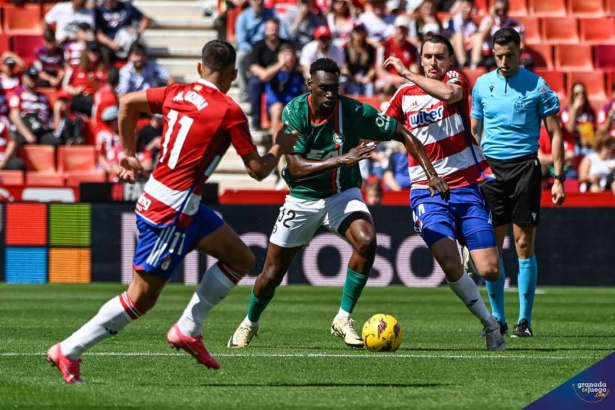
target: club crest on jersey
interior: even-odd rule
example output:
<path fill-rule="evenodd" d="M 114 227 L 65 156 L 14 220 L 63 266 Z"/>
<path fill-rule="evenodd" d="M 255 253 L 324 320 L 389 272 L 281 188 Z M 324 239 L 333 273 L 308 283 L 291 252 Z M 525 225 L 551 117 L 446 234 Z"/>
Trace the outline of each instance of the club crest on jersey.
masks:
<path fill-rule="evenodd" d="M 420 111 L 416 114 L 410 115 L 409 119 L 412 127 L 416 127 L 428 124 L 439 121 L 443 119 L 443 106 L 437 107 L 439 108 L 428 110 Z"/>
<path fill-rule="evenodd" d="M 343 135 L 344 134 L 339 133 L 335 132 L 337 133 L 334 133 L 333 140 L 336 146 L 337 147 L 338 147 L 343 144 L 345 139 Z"/>
<path fill-rule="evenodd" d="M 167 255 L 163 260 L 161 265 L 161 269 L 164 271 L 166 271 L 169 267 L 171 263 L 172 259 L 173 258 L 169 255 Z"/>

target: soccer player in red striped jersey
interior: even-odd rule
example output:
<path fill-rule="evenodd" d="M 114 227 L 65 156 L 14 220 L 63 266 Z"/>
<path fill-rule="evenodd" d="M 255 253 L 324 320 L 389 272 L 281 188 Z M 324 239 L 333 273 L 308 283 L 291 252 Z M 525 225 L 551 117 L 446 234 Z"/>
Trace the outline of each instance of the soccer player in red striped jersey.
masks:
<path fill-rule="evenodd" d="M 137 223 L 139 234 L 135 253 L 133 279 L 126 292 L 108 301 L 92 319 L 68 338 L 50 348 L 47 359 L 59 368 L 66 382 L 70 384 L 82 383 L 80 372 L 80 358 L 83 352 L 104 339 L 116 334 L 153 307 L 164 287 L 188 252 L 195 249 L 213 256 L 219 261 L 206 271 L 200 285 L 179 320 L 168 332 L 167 340 L 174 347 L 183 349 L 207 367 L 217 369 L 220 365 L 208 353 L 201 334 L 202 325 L 210 310 L 224 298 L 254 264 L 254 256 L 234 231 L 209 208 L 200 203 L 204 183 L 213 172 L 231 143 L 243 160 L 247 171 L 255 180 L 262 180 L 272 172 L 283 154 L 292 151 L 297 139 L 297 132 L 287 132 L 285 127 L 277 134 L 275 144 L 265 156 L 260 156 L 250 134 L 246 118 L 240 107 L 226 94 L 237 74 L 235 67 L 236 52 L 229 43 L 217 39 L 205 44 L 198 68 L 201 78 L 193 84 L 177 84 L 129 94 L 121 99 L 119 122 L 123 151 L 118 177 L 132 184 L 143 169 L 136 155 L 136 124 L 141 112 L 163 114 L 163 138 L 159 162 L 136 205 Z"/>
<path fill-rule="evenodd" d="M 444 272 L 450 287 L 484 326 L 488 350 L 505 350 L 505 342 L 498 322 L 485 306 L 475 283 L 465 271 L 460 258 L 456 240 L 469 249 L 478 274 L 488 281 L 496 281 L 500 275 L 498 251 L 494 230 L 491 221 L 491 213 L 482 196 L 479 185 L 493 180 L 493 175 L 482 152 L 471 134 L 468 105 L 469 87 L 465 78 L 451 68 L 454 61 L 453 47 L 447 39 L 436 34 L 426 38 L 421 47 L 421 62 L 425 75 L 416 74 L 407 69 L 398 58 L 392 57 L 384 62 L 385 67 L 394 67 L 398 73 L 410 81 L 398 89 L 385 113 L 396 119 L 417 136 L 424 146 L 437 172 L 450 185 L 451 193 L 449 202 L 429 193 L 426 175 L 413 157 L 408 158 L 411 183 L 411 206 L 414 214 L 415 226 Z"/>

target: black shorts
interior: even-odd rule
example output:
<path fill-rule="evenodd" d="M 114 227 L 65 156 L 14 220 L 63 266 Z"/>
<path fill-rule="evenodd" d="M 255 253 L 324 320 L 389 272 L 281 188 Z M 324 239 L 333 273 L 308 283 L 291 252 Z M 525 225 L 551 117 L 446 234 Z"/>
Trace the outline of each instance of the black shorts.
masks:
<path fill-rule="evenodd" d="M 533 227 L 538 226 L 540 214 L 541 190 L 541 166 L 536 154 L 515 159 L 503 161 L 486 158 L 496 178 L 496 181 L 485 182 L 481 188 L 484 197 L 492 212 L 492 222 L 493 226 L 507 225 L 511 222 L 521 227 Z"/>

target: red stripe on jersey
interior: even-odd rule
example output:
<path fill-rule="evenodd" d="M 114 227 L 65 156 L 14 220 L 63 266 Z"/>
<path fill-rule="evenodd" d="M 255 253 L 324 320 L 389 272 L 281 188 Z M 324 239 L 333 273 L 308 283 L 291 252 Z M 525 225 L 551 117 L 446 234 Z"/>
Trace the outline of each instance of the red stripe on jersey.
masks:
<path fill-rule="evenodd" d="M 463 151 L 468 147 L 467 136 L 462 132 L 451 137 L 425 145 L 425 149 L 431 161 L 436 161 L 445 158 Z M 419 162 L 414 159 L 410 154 L 409 157 L 409 166 L 419 165 Z M 474 149 L 479 149 L 476 145 Z"/>
<path fill-rule="evenodd" d="M 473 165 L 465 169 L 458 170 L 441 178 L 448 184 L 451 189 L 465 187 L 483 180 L 481 173 L 481 169 L 485 175 L 485 176 L 492 177 L 492 172 L 486 160 L 479 163 L 479 166 Z M 428 189 L 428 180 L 422 180 L 420 181 L 412 181 L 412 185 L 411 189 Z"/>

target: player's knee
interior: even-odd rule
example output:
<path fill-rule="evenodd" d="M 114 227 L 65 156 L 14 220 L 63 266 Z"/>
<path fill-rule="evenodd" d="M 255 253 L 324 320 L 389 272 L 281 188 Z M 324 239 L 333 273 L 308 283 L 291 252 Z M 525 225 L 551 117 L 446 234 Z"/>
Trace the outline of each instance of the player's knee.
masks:
<path fill-rule="evenodd" d="M 500 273 L 499 264 L 497 260 L 495 263 L 490 263 L 486 266 L 484 267 L 478 272 L 481 277 L 487 281 L 492 282 L 493 282 L 499 279 Z"/>
<path fill-rule="evenodd" d="M 364 257 L 368 257 L 372 255 L 375 255 L 377 244 L 376 236 L 374 232 L 366 232 L 364 231 L 354 237 L 354 243 L 355 251 Z"/>
<path fill-rule="evenodd" d="M 456 281 L 462 276 L 463 272 L 463 267 L 460 261 L 453 258 L 447 258 L 447 259 L 439 263 L 440 266 L 449 281 Z"/>
<path fill-rule="evenodd" d="M 526 236 L 522 236 L 515 239 L 515 245 L 517 253 L 520 258 L 528 258 L 532 256 L 534 252 L 534 247 L 532 242 Z"/>

